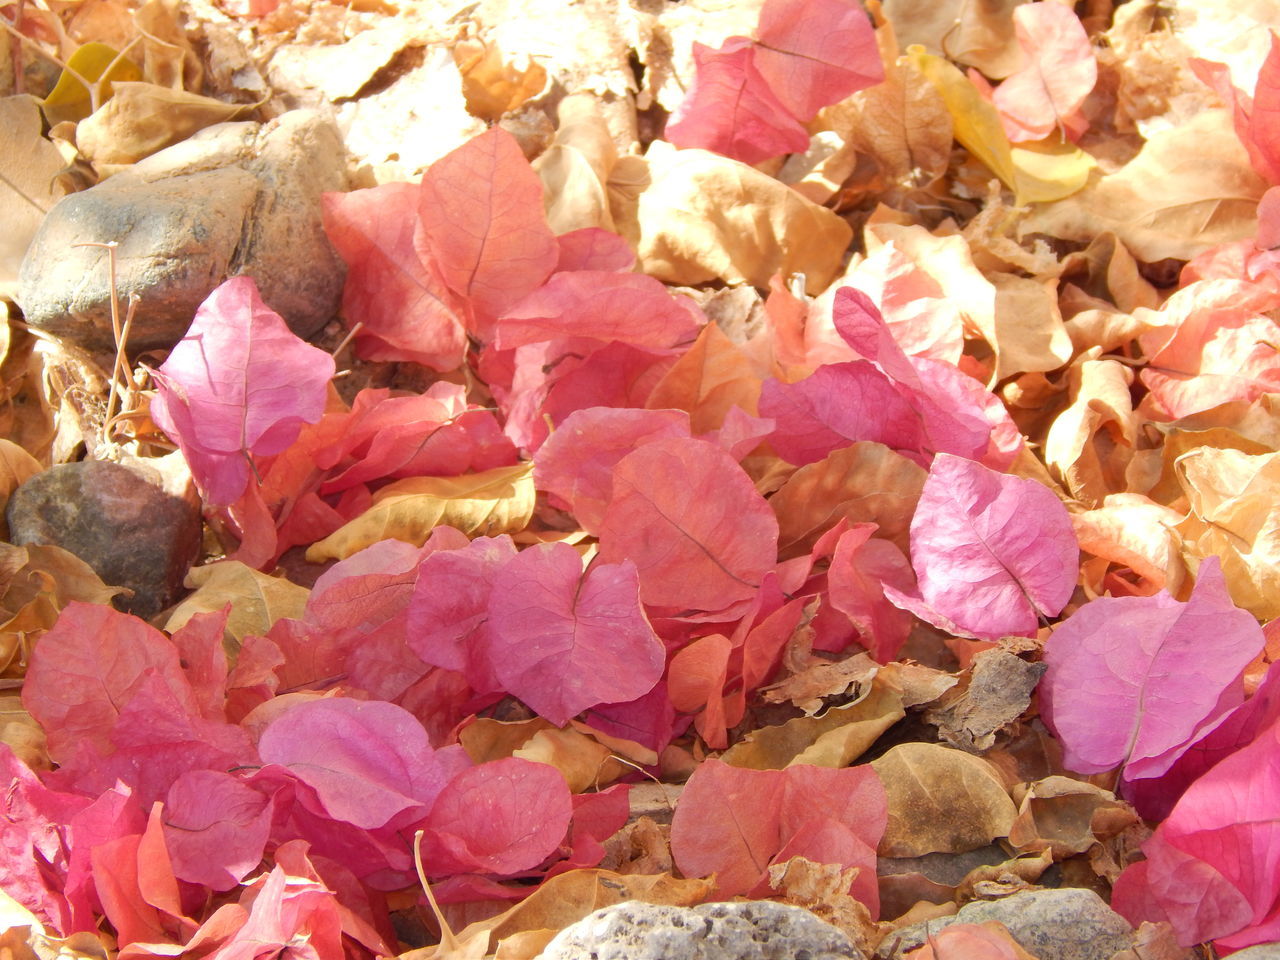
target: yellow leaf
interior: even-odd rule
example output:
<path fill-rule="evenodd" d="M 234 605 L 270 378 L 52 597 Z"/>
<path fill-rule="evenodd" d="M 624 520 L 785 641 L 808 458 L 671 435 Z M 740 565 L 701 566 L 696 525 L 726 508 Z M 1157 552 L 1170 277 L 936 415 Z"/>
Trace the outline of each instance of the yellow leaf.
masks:
<path fill-rule="evenodd" d="M 1042 141 L 1011 146 L 1011 158 L 1015 171 L 1018 203 L 1050 202 L 1065 198 L 1083 189 L 1097 165 L 1092 156 L 1071 143 L 1056 142 L 1052 138 Z"/>
<path fill-rule="evenodd" d="M 531 463 L 455 477 L 415 477 L 399 480 L 378 491 L 369 510 L 309 548 L 305 557 L 311 562 L 345 558 L 366 547 L 385 539 L 397 539 L 421 546 L 437 525 L 452 526 L 471 536 L 513 533 L 524 528 L 532 516 L 535 498 Z"/>
<path fill-rule="evenodd" d="M 112 92 L 112 81 L 140 81 L 143 74 L 137 65 L 110 46 L 99 42 L 89 42 L 77 49 L 67 62 L 68 69 L 63 71 L 53 89 L 43 101 L 50 123 L 66 119 L 77 120 L 85 118 L 99 105 L 110 97 Z M 81 78 L 96 87 L 93 94 L 81 83 Z"/>
<path fill-rule="evenodd" d="M 143 82 L 117 82 L 112 99 L 77 126 L 76 141 L 81 153 L 95 164 L 129 164 L 187 138 L 197 131 L 213 124 L 243 118 L 256 104 L 228 104 L 208 97 Z"/>
<path fill-rule="evenodd" d="M 275 621 L 283 617 L 300 618 L 310 591 L 283 578 L 270 576 L 253 569 L 238 561 L 228 560 L 193 568 L 189 571 L 185 583 L 196 590 L 174 609 L 163 628 L 172 633 L 187 622 L 194 614 L 219 611 L 229 602 L 233 607 L 225 630 L 237 641 L 251 634 L 265 635 Z"/>
<path fill-rule="evenodd" d="M 839 769 L 849 765 L 870 747 L 882 733 L 904 716 L 901 694 L 883 683 L 873 683 L 871 694 L 854 704 L 830 709 L 820 717 L 797 717 L 782 724 L 763 727 L 753 732 L 722 755 L 722 761 L 734 766 L 756 769 L 782 769 L 798 763 Z"/>
<path fill-rule="evenodd" d="M 911 45 L 907 51 L 908 61 L 938 89 L 952 118 L 955 139 L 986 166 L 1018 196 L 1018 203 L 1023 202 L 1019 190 L 1018 174 L 1009 142 L 1003 130 L 997 109 L 984 98 L 959 69 L 945 59 L 929 54 L 920 45 Z"/>

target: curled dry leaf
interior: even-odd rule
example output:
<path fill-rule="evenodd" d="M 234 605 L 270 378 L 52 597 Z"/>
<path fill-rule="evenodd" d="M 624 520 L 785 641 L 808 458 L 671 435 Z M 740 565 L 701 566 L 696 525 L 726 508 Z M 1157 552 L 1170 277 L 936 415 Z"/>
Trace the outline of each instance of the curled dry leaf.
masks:
<path fill-rule="evenodd" d="M 76 144 L 82 154 L 96 165 L 109 164 L 131 164 L 168 146 L 186 139 L 195 132 L 213 124 L 245 118 L 257 105 L 230 104 L 209 97 L 139 81 L 114 83 L 111 99 L 76 127 Z"/>
<path fill-rule="evenodd" d="M 888 799 L 889 821 L 878 849 L 882 857 L 913 857 L 935 852 L 960 853 L 973 850 L 1008 834 L 1016 815 L 1016 808 L 992 766 L 976 756 L 936 744 L 910 743 L 898 745 L 870 764 L 881 778 Z"/>
<path fill-rule="evenodd" d="M 1280 617 L 1280 564 L 1274 532 L 1280 520 L 1280 501 L 1276 491 L 1280 480 L 1280 454 L 1248 455 L 1236 450 L 1199 447 L 1180 457 L 1175 467 L 1190 506 L 1190 512 L 1178 527 L 1188 554 L 1202 563 L 1212 557 L 1219 557 L 1233 601 L 1263 620 Z"/>
<path fill-rule="evenodd" d="M 1114 794 L 1095 785 L 1061 776 L 1052 776 L 1032 783 L 1021 791 L 1018 815 L 1009 832 L 1009 842 L 1021 852 L 1051 851 L 1056 861 L 1085 851 L 1098 842 L 1111 838 L 1138 820 L 1137 815 L 1130 807 L 1117 799 Z"/>
<path fill-rule="evenodd" d="M 373 497 L 373 506 L 332 534 L 308 547 L 307 558 L 310 562 L 344 558 L 383 539 L 392 538 L 422 545 L 435 527 L 442 525 L 452 526 L 471 535 L 496 535 L 523 530 L 533 513 L 535 494 L 530 463 L 455 477 L 412 477 L 396 481 L 380 489 Z"/>
<path fill-rule="evenodd" d="M 46 213 L 64 192 L 55 178 L 66 164 L 58 149 L 41 135 L 41 118 L 39 102 L 35 97 L 20 95 L 0 99 L 0 127 L 7 131 L 0 153 L 0 192 L 6 212 L 6 228 L 0 241 L 0 292 L 12 296 L 16 294 L 19 269 L 26 251 Z"/>
<path fill-rule="evenodd" d="M 781 724 L 760 728 L 722 754 L 721 760 L 730 765 L 755 769 L 782 769 L 799 763 L 839 769 L 850 765 L 870 747 L 881 734 L 905 715 L 901 695 L 886 684 L 876 683 L 869 694 L 852 705 L 831 707 L 819 717 L 799 717 Z"/>
<path fill-rule="evenodd" d="M 238 641 L 249 635 L 265 635 L 276 621 L 285 617 L 300 618 L 303 614 L 310 591 L 281 577 L 273 577 L 253 569 L 238 561 L 229 560 L 192 568 L 183 583 L 195 590 L 175 608 L 165 623 L 165 630 L 176 631 L 199 613 L 219 612 L 231 604 L 231 614 L 226 626 L 227 634 Z"/>
<path fill-rule="evenodd" d="M 870 522 L 878 525 L 877 535 L 892 542 L 905 552 L 909 549 L 909 518 L 914 512 L 927 476 L 926 471 L 915 462 L 879 443 L 861 441 L 834 451 L 821 460 L 802 467 L 793 474 L 768 501 L 779 518 L 780 553 L 783 558 L 801 555 L 811 550 L 821 534 L 843 518 L 851 522 Z"/>
<path fill-rule="evenodd" d="M 1256 207 L 1267 185 L 1250 167 L 1248 157 L 1231 130 L 1231 117 L 1225 110 L 1207 110 L 1174 128 L 1153 134 L 1136 157 L 1117 172 L 1099 178 L 1074 196 L 1035 208 L 1021 224 L 1022 233 L 1042 233 L 1086 243 L 1105 231 L 1113 233 L 1140 259 L 1151 263 L 1168 257 L 1188 259 L 1213 245 L 1252 236 L 1256 228 Z"/>
<path fill-rule="evenodd" d="M 651 183 L 640 195 L 636 216 L 637 254 L 643 272 L 669 283 L 695 285 L 715 279 L 767 288 L 773 274 L 805 274 L 807 290 L 816 294 L 832 282 L 853 232 L 844 220 L 772 178 L 741 163 L 699 149 L 676 150 L 656 141 L 647 154 Z"/>

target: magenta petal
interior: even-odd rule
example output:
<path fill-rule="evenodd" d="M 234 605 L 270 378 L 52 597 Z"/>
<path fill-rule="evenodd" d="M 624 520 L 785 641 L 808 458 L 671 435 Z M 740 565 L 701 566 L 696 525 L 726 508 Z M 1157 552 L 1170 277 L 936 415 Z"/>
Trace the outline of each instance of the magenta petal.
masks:
<path fill-rule="evenodd" d="M 628 559 L 619 564 L 595 563 L 584 573 L 580 554 L 567 544 L 545 544 L 528 547 L 505 564 L 496 574 L 488 608 L 493 639 L 492 657 L 501 687 L 559 726 L 583 710 L 601 703 L 630 701 L 648 693 L 662 676 L 666 653 L 640 607 L 637 567 Z"/>
<path fill-rule="evenodd" d="M 1242 700 L 1241 679 L 1244 669 L 1264 646 L 1263 632 L 1251 615 L 1235 607 L 1228 596 L 1218 560 L 1212 556 L 1202 563 L 1195 589 L 1188 603 L 1179 603 L 1164 593 L 1151 597 L 1096 598 L 1058 626 L 1045 647 L 1044 658 L 1048 668 L 1039 690 L 1045 719 L 1063 743 L 1065 765 L 1081 773 L 1098 773 L 1124 764 L 1126 780 L 1158 777 Z"/>
<path fill-rule="evenodd" d="M 279 764 L 315 791 L 326 815 L 365 829 L 381 827 L 407 811 L 425 812 L 444 785 L 445 774 L 436 760 L 422 724 L 403 708 L 381 701 L 358 701 L 342 697 L 301 702 L 281 714 L 265 728 L 258 744 L 263 762 Z"/>
<path fill-rule="evenodd" d="M 187 333 L 156 373 L 158 389 L 150 407 L 153 420 L 184 452 L 198 484 L 210 503 L 225 506 L 240 496 L 248 482 L 247 456 L 278 454 L 295 440 L 303 423 L 319 421 L 325 407 L 328 385 L 335 369 L 333 357 L 293 335 L 280 316 L 265 306 L 251 277 L 241 276 L 224 281 L 201 305 Z"/>
<path fill-rule="evenodd" d="M 1078 548 L 1070 519 L 1064 506 L 1050 490 L 1035 481 L 998 473 L 972 461 L 942 453 L 934 459 L 911 524 L 911 559 L 919 582 L 919 594 L 905 598 L 886 588 L 886 595 L 905 608 L 918 613 L 922 607 L 931 609 L 969 636 L 993 639 L 1008 635 L 1033 636 L 1042 617 L 1057 616 L 1072 594 L 1077 576 Z"/>

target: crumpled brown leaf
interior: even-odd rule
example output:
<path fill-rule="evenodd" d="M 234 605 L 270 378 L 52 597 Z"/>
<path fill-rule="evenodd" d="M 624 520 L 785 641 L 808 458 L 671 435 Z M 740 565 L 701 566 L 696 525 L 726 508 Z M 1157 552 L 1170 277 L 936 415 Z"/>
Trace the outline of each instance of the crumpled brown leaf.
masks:
<path fill-rule="evenodd" d="M 838 274 L 843 256 L 852 239 L 852 229 L 841 217 L 806 199 L 786 185 L 749 166 L 701 149 L 678 150 L 661 141 L 655 141 L 646 155 L 651 183 L 640 195 L 636 216 L 637 252 L 641 271 L 669 283 L 694 285 L 718 279 L 730 284 L 749 283 L 764 290 L 773 274 L 805 274 L 807 293 L 817 294 L 827 287 Z"/>
<path fill-rule="evenodd" d="M 847 766 L 864 753 L 891 726 L 905 716 L 901 695 L 887 684 L 874 682 L 866 697 L 851 705 L 834 707 L 818 717 L 799 717 L 781 724 L 761 727 L 733 746 L 721 756 L 721 760 L 730 765 L 762 770 L 784 768 L 798 763 L 839 769 Z"/>
<path fill-rule="evenodd" d="M 33 771 L 45 771 L 52 768 L 52 762 L 48 754 L 44 730 L 23 706 L 20 696 L 0 696 L 0 741 L 9 747 L 17 758 Z"/>
<path fill-rule="evenodd" d="M 532 163 L 542 182 L 548 223 L 557 235 L 577 229 L 597 227 L 612 231 L 614 224 L 606 185 L 619 156 L 595 96 L 588 94 L 572 94 L 561 101 L 557 108 L 559 122 L 553 144 Z"/>
<path fill-rule="evenodd" d="M 995 838 L 1007 836 L 1017 810 L 993 768 L 983 760 L 959 750 L 935 744 L 914 742 L 897 745 L 871 764 L 879 776 L 887 793 L 889 820 L 877 852 L 886 857 L 912 857 L 937 852 L 960 853 L 983 846 Z"/>
<path fill-rule="evenodd" d="M 76 127 L 76 142 L 82 154 L 96 165 L 121 165 L 130 164 L 187 138 L 197 131 L 213 124 L 247 118 L 256 105 L 229 104 L 215 99 L 142 81 L 132 82 L 117 81 L 113 84 L 114 96 Z"/>
<path fill-rule="evenodd" d="M 0 295 L 16 296 L 18 272 L 24 255 L 47 210 L 66 192 L 55 178 L 66 164 L 57 147 L 40 135 L 42 121 L 38 101 L 29 94 L 0 98 L 0 128 L 6 132 L 0 143 L 0 204 L 4 211 L 4 230 L 0 232 Z"/>
<path fill-rule="evenodd" d="M 856 867 L 842 868 L 840 864 L 818 863 L 801 856 L 768 867 L 769 882 L 776 898 L 782 902 L 802 907 L 841 930 L 865 956 L 870 956 L 879 937 L 878 929 L 865 905 L 849 895 L 849 890 L 858 871 Z"/>
<path fill-rule="evenodd" d="M 924 714 L 926 721 L 936 726 L 944 740 L 969 752 L 982 752 L 994 745 L 997 734 L 1017 720 L 1028 709 L 1032 692 L 1046 668 L 1044 664 L 1028 662 L 1005 650 L 993 649 L 977 654 L 959 684 L 946 692 Z"/>
<path fill-rule="evenodd" d="M 1280 616 L 1280 454 L 1248 455 L 1236 450 L 1201 447 L 1186 453 L 1176 461 L 1176 471 L 1190 503 L 1190 513 L 1178 528 L 1184 539 L 1184 550 L 1195 563 L 1211 556 L 1219 556 L 1232 601 L 1264 621 Z"/>
<path fill-rule="evenodd" d="M 1225 110 L 1205 110 L 1178 127 L 1154 133 L 1136 157 L 1117 172 L 1096 179 L 1078 193 L 1057 202 L 1038 205 L 1021 224 L 1022 234 L 1041 233 L 1085 243 L 1105 232 L 1113 232 L 1139 259 L 1152 263 L 1166 258 L 1188 259 L 1216 244 L 1247 238 L 1256 232 L 1256 207 L 1267 185 L 1252 169 L 1246 153 L 1235 133 L 1230 113 Z"/>
<path fill-rule="evenodd" d="M 919 3 L 912 0 L 884 0 L 883 13 L 894 26 L 902 46 L 921 44 L 930 52 L 977 68 L 990 79 L 1001 79 L 1019 68 L 1023 56 L 1016 39 L 1012 17 L 1013 8 L 1026 0 L 991 0 L 981 3 L 972 3 L 965 0 L 941 0 L 929 3 Z"/>
<path fill-rule="evenodd" d="M 1120 493 L 1107 496 L 1097 508 L 1070 515 L 1081 551 L 1103 560 L 1103 569 L 1095 571 L 1087 559 L 1082 566 L 1085 588 L 1097 597 L 1110 589 L 1104 578 L 1112 564 L 1127 569 L 1130 582 L 1128 592 L 1144 595 L 1163 589 L 1183 600 L 1188 580 L 1177 525 L 1183 520 L 1183 514 L 1137 493 Z"/>
<path fill-rule="evenodd" d="M 1019 803 L 1019 812 L 1009 832 L 1009 842 L 1022 852 L 1050 851 L 1056 861 L 1086 851 L 1096 843 L 1110 839 L 1138 820 L 1136 813 L 1130 806 L 1117 799 L 1113 793 L 1091 784 L 1061 776 L 1052 776 L 1030 784 L 1018 785 L 1014 794 Z"/>
<path fill-rule="evenodd" d="M 952 122 L 943 99 L 936 89 L 905 56 L 900 56 L 893 26 L 887 23 L 877 28 L 877 38 L 886 72 L 886 81 L 856 93 L 822 112 L 818 120 L 839 134 L 853 149 L 874 159 L 886 179 L 906 188 L 924 187 L 944 174 L 949 164 L 952 146 Z"/>
<path fill-rule="evenodd" d="M 1122 492 L 1127 488 L 1125 473 L 1137 444 L 1138 419 L 1134 413 L 1130 389 L 1134 378 L 1130 367 L 1113 360 L 1083 359 L 1071 367 L 1068 378 L 1071 404 L 1053 423 L 1048 432 L 1044 447 L 1044 459 L 1049 468 L 1073 496 L 1089 507 L 1097 506 L 1108 494 Z"/>
<path fill-rule="evenodd" d="M 504 56 L 500 46 L 477 37 L 462 39 L 453 45 L 452 54 L 462 79 L 462 87 L 468 110 L 474 115 L 494 123 L 505 114 L 516 109 L 543 90 L 547 80 L 546 69 L 540 64 L 526 58 L 519 64 Z"/>

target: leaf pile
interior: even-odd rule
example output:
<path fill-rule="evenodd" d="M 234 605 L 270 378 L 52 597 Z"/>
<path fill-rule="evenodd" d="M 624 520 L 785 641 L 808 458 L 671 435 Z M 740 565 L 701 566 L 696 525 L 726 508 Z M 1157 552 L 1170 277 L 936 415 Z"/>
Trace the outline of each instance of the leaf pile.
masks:
<path fill-rule="evenodd" d="M 1084 21 L 1059 3 L 919 6 L 828 0 L 766 0 L 743 30 L 645 17 L 668 47 L 639 50 L 648 123 L 670 106 L 664 140 L 620 136 L 607 98 L 583 83 L 559 100 L 552 135 L 529 134 L 545 77 L 488 36 L 456 38 L 456 69 L 473 115 L 497 122 L 432 159 L 421 176 L 325 196 L 325 230 L 349 267 L 341 312 L 361 365 L 426 385 L 335 390 L 333 356 L 293 336 L 246 276 L 223 282 L 155 373 L 149 419 L 181 451 L 224 552 L 191 572 L 192 595 L 153 625 L 112 609 L 108 590 L 62 557 L 11 548 L 3 569 L 10 674 L 22 682 L 0 753 L 9 775 L 0 882 L 35 943 L 109 927 L 120 956 L 396 956 L 535 956 L 554 932 L 599 905 L 630 897 L 677 904 L 742 896 L 802 903 L 871 947 L 905 924 L 1036 885 L 1052 865 L 1066 884 L 1113 891 L 1112 906 L 1149 935 L 1227 951 L 1280 938 L 1280 794 L 1279 557 L 1280 227 L 1280 40 L 1254 24 L 1250 52 L 1226 63 L 1190 12 L 1137 1 Z M 955 925 L 915 955 L 1027 956 L 999 925 Z M 289 7 L 256 1 L 227 11 L 285 32 Z M 8 443 L 5 492 L 42 466 Z M 431 932 L 420 878 L 460 932 Z M 663 68 L 689 90 L 674 101 Z"/>

